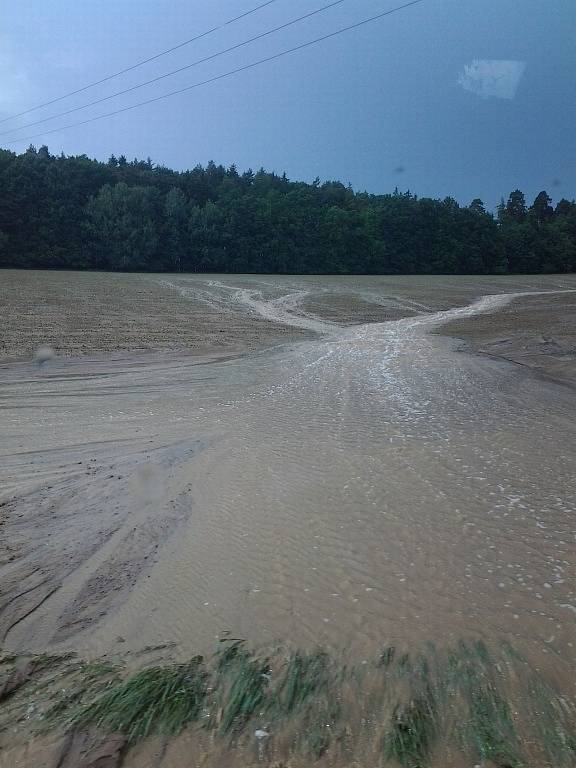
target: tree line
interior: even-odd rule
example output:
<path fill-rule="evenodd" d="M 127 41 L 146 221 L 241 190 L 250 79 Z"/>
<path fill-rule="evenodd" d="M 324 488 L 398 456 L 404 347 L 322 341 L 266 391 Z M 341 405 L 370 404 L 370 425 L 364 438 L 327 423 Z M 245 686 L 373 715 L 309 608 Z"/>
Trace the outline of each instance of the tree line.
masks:
<path fill-rule="evenodd" d="M 113 156 L 105 163 L 83 156 L 52 155 L 46 146 L 32 147 L 20 154 L 0 149 L 0 267 L 189 272 L 320 273 L 390 274 L 437 273 L 462 274 L 576 272 L 576 202 L 562 199 L 553 208 L 551 198 L 543 190 L 529 206 L 522 192 L 515 189 L 492 216 L 479 198 L 464 207 L 452 198 L 439 199 L 421 198 L 409 192 L 379 195 L 357 192 L 337 181 L 296 182 L 266 170 L 239 172 L 234 165 L 227 168 L 212 162 L 181 173 L 146 161 Z"/>

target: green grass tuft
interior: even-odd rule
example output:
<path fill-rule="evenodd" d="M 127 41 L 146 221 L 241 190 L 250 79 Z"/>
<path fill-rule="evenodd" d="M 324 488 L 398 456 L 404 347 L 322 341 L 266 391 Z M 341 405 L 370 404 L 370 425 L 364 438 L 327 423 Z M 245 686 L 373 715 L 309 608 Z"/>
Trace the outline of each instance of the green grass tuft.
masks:
<path fill-rule="evenodd" d="M 166 667 L 154 667 L 142 670 L 127 680 L 118 683 L 93 703 L 81 709 L 70 721 L 74 727 L 94 726 L 105 731 L 125 733 L 131 743 L 152 734 L 176 735 L 189 723 L 198 719 L 206 694 L 206 678 L 201 657 L 196 657 L 188 664 Z"/>
<path fill-rule="evenodd" d="M 493 661 L 484 643 L 477 643 L 471 646 L 461 642 L 457 651 L 450 659 L 452 681 L 464 702 L 467 711 L 461 713 L 460 735 L 463 746 L 472 750 L 479 761 L 490 761 L 498 768 L 521 768 L 524 764 L 520 752 L 519 739 L 512 719 L 509 705 L 499 687 L 500 670 L 498 665 Z"/>
<path fill-rule="evenodd" d="M 429 754 L 436 735 L 435 710 L 434 699 L 430 696 L 423 696 L 411 700 L 407 705 L 397 706 L 394 712 L 392 724 L 384 739 L 384 753 L 387 760 L 394 760 L 405 768 L 424 768 L 429 762 Z"/>
<path fill-rule="evenodd" d="M 500 768 L 521 768 L 523 762 L 520 756 L 518 746 L 518 740 L 507 703 L 490 683 L 480 684 L 470 692 L 470 702 L 471 716 L 469 736 L 470 742 L 476 749 L 478 757 L 485 761 L 489 760 Z"/>
<path fill-rule="evenodd" d="M 574 706 L 569 704 L 568 700 L 560 695 L 549 685 L 544 681 L 528 674 L 524 676 L 527 683 L 525 690 L 526 701 L 530 703 L 532 710 L 533 729 L 544 751 L 547 755 L 549 762 L 557 768 L 572 768 L 576 763 L 576 724 Z"/>
<path fill-rule="evenodd" d="M 273 709 L 279 718 L 292 718 L 296 727 L 297 737 L 295 742 L 299 750 L 317 760 L 328 750 L 337 733 L 337 724 L 341 715 L 341 689 L 346 670 L 336 667 L 328 654 L 323 649 L 318 649 L 309 654 L 298 652 L 292 654 L 289 658 L 278 686 L 274 693 L 274 702 Z"/>
<path fill-rule="evenodd" d="M 284 714 L 290 714 L 300 709 L 308 702 L 310 698 L 323 692 L 328 688 L 332 680 L 331 667 L 331 660 L 327 653 L 322 650 L 318 650 L 310 654 L 301 653 L 297 652 L 291 655 L 286 666 L 282 680 L 277 691 L 276 701 L 278 711 Z"/>
<path fill-rule="evenodd" d="M 384 668 L 389 668 L 393 662 L 395 657 L 396 650 L 394 646 L 388 646 L 383 649 L 380 654 L 378 661 L 378 666 Z"/>
<path fill-rule="evenodd" d="M 221 712 L 220 731 L 226 735 L 241 730 L 258 708 L 264 705 L 266 692 L 270 679 L 270 667 L 268 661 L 255 658 L 244 646 L 244 641 L 235 641 L 223 651 L 217 654 L 216 669 L 218 679 L 217 684 Z"/>

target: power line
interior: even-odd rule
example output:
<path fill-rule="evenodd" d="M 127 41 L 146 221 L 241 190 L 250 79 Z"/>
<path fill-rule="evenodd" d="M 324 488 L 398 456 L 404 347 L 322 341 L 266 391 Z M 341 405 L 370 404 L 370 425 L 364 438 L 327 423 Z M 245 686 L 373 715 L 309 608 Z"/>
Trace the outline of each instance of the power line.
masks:
<path fill-rule="evenodd" d="M 251 43 L 264 38 L 272 34 L 285 29 L 311 17 L 317 15 L 345 2 L 345 0 L 335 0 L 324 6 L 299 17 L 218 52 L 171 71 L 107 96 L 102 97 L 91 102 L 39 120 L 2 132 L 0 136 L 11 134 L 15 131 L 41 124 L 88 108 L 139 89 L 192 68 L 243 47 Z"/>
<path fill-rule="evenodd" d="M 218 81 L 275 60 L 337 36 L 346 32 L 351 31 L 410 7 L 421 3 L 426 0 L 411 0 L 411 1 L 330 33 L 243 66 L 186 87 L 125 107 L 75 123 L 70 124 L 29 136 L 11 140 L 5 143 L 10 144 L 18 143 L 72 128 L 81 126 L 138 108 Z"/>
<path fill-rule="evenodd" d="M 58 102 L 106 82 L 175 51 L 212 34 L 278 1 L 279 0 L 267 0 L 267 1 L 235 17 L 172 47 L 140 61 L 132 65 L 82 87 L 40 104 L 16 114 L 4 118 L 0 120 L 0 124 Z"/>

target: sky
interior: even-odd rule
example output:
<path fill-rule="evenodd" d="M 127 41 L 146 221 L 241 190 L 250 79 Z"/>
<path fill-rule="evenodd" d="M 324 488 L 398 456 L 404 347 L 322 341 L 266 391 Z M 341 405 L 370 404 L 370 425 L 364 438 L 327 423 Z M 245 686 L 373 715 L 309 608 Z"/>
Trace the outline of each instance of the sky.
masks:
<path fill-rule="evenodd" d="M 555 199 L 576 197 L 576 0 L 427 0 L 326 41 L 191 91 L 86 125 L 60 130 L 63 126 L 205 80 L 331 32 L 402 4 L 405 0 L 349 0 L 286 29 L 132 93 L 26 130 L 20 126 L 65 111 L 186 65 L 324 6 L 331 0 L 274 0 L 268 6 L 195 42 L 113 80 L 22 117 L 0 123 L 0 146 L 22 152 L 29 143 L 48 145 L 52 153 L 83 154 L 105 160 L 112 154 L 142 158 L 181 170 L 212 160 L 242 169 L 266 167 L 295 180 L 339 180 L 375 194 L 408 189 L 420 196 L 453 197 L 465 205 L 478 196 L 491 209 L 515 187 L 524 190 L 529 202 L 544 188 Z M 20 0 L 16 3 L 0 0 L 0 120 L 95 81 L 203 32 L 261 4 L 264 0 Z M 56 128 L 56 132 L 14 143 L 9 140 Z"/>

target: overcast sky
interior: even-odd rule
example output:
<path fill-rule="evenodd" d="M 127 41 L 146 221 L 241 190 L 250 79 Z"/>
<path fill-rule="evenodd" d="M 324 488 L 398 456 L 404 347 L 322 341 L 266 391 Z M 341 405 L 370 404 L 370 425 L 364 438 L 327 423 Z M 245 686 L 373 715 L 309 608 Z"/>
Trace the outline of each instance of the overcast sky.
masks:
<path fill-rule="evenodd" d="M 36 146 L 46 142 L 52 151 L 106 159 L 110 154 L 136 156 L 182 170 L 211 159 L 227 165 L 285 171 L 291 179 L 338 179 L 374 193 L 408 188 L 422 196 L 453 196 L 465 204 L 478 195 L 490 208 L 517 186 L 531 199 L 544 187 L 555 198 L 576 196 L 576 0 L 426 0 L 415 6 L 302 51 L 204 87 L 108 119 L 33 139 Z M 0 118 L 63 94 L 178 43 L 260 4 L 263 0 L 25 0 L 3 0 L 0 21 Z M 47 129 L 109 111 L 217 75 L 401 4 L 404 0 L 346 0 L 340 6 L 234 52 L 126 96 L 46 124 Z M 1 131 L 60 112 L 182 66 L 326 4 L 330 0 L 276 0 L 270 6 L 191 45 L 89 91 L 0 126 Z M 44 127 L 38 126 L 10 136 L 36 134 Z M 8 146 L 21 151 L 29 142 Z M 1 136 L 0 145 L 7 146 L 8 136 Z"/>

